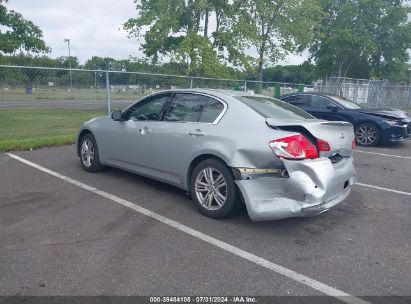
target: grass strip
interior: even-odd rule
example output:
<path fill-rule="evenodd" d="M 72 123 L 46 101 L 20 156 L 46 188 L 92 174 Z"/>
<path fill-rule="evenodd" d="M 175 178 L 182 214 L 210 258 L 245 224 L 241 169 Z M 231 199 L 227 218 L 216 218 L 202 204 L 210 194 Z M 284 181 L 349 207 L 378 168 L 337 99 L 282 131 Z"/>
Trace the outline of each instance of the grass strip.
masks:
<path fill-rule="evenodd" d="M 27 139 L 22 139 L 18 140 L 14 139 L 8 140 L 4 140 L 0 141 L 0 151 L 5 152 L 23 150 L 32 150 L 44 147 L 48 147 L 66 145 L 75 143 L 76 139 L 76 135 L 57 135 L 59 136 L 42 137 Z"/>
<path fill-rule="evenodd" d="M 42 147 L 47 147 L 74 143 L 76 135 L 79 129 L 84 122 L 94 117 L 105 115 L 106 113 L 102 111 L 90 110 L 68 109 L 50 109 L 28 108 L 22 109 L 0 109 L 0 151 L 5 151 L 35 149 Z"/>

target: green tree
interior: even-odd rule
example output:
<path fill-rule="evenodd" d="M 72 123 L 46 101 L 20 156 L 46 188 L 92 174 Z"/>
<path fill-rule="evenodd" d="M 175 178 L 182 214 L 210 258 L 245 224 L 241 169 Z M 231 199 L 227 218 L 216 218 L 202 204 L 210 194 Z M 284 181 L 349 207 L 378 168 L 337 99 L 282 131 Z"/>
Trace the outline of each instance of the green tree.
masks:
<path fill-rule="evenodd" d="M 114 58 L 93 56 L 92 58 L 86 61 L 85 65 L 85 69 L 97 70 L 101 70 L 105 71 L 109 70 L 114 71 L 127 71 L 127 67 L 129 60 L 115 60 Z M 123 84 L 128 82 L 129 74 L 117 73 L 110 73 L 110 84 Z M 105 73 L 96 72 L 95 76 L 99 81 L 99 83 L 104 83 L 106 77 Z"/>
<path fill-rule="evenodd" d="M 74 56 L 61 56 L 56 59 L 57 62 L 59 67 L 64 68 L 71 68 L 75 69 L 80 67 L 78 58 Z"/>
<path fill-rule="evenodd" d="M 44 55 L 40 56 L 35 56 L 20 54 L 16 55 L 8 55 L 0 56 L 0 64 L 3 65 L 29 66 L 46 67 L 60 67 L 59 63 L 57 59 L 52 59 Z"/>
<path fill-rule="evenodd" d="M 246 57 L 242 51 L 241 40 L 234 29 L 234 16 L 233 7 L 228 0 L 170 0 L 135 0 L 137 8 L 137 17 L 129 19 L 124 25 L 130 36 L 145 39 L 142 48 L 144 52 L 156 64 L 162 56 L 173 62 L 186 64 L 186 74 L 191 75 L 214 76 L 226 76 L 228 72 L 227 67 L 228 63 L 239 65 L 245 62 Z M 210 28 L 210 17 L 216 18 L 216 28 Z"/>
<path fill-rule="evenodd" d="M 317 63 L 319 76 L 344 76 L 360 78 L 372 77 L 398 79 L 399 72 L 405 70 L 405 64 L 408 59 L 407 49 L 411 47 L 411 24 L 407 19 L 407 14 L 410 10 L 403 0 L 319 0 L 326 15 L 319 30 L 316 41 L 310 50 L 312 58 Z"/>
<path fill-rule="evenodd" d="M 242 30 L 251 44 L 255 47 L 258 54 L 256 72 L 258 80 L 262 81 L 263 77 L 263 67 L 269 64 L 273 64 L 286 55 L 292 52 L 300 52 L 309 46 L 313 41 L 315 28 L 320 23 L 322 15 L 321 9 L 316 0 L 279 0 L 275 1 L 259 0 L 248 0 L 246 1 L 236 1 L 240 15 L 248 22 L 243 22 Z"/>
<path fill-rule="evenodd" d="M 19 13 L 12 10 L 8 10 L 4 4 L 8 0 L 0 0 L 0 26 L 2 27 L 0 30 L 0 53 L 13 53 L 17 50 L 21 49 L 27 52 L 33 52 L 37 53 L 42 52 L 48 52 L 51 50 L 46 45 L 42 38 L 43 36 L 42 32 L 38 26 L 34 25 L 31 21 L 27 20 Z"/>
<path fill-rule="evenodd" d="M 116 60 L 112 58 L 108 57 L 104 57 L 92 56 L 92 58 L 86 61 L 85 65 L 85 69 L 100 70 L 113 70 L 118 71 L 125 70 L 127 65 L 127 60 Z"/>
<path fill-rule="evenodd" d="M 52 80 L 55 74 L 55 70 L 43 70 L 22 68 L 20 69 L 12 69 L 4 68 L 0 70 L 0 82 L 6 83 L 10 85 L 25 85 L 30 88 L 36 81 L 41 81 L 42 84 L 46 83 Z M 20 54 L 15 56 L 0 56 L 0 64 L 3 65 L 30 66 L 53 67 L 58 67 L 58 61 L 45 56 L 33 56 Z"/>
<path fill-rule="evenodd" d="M 302 63 L 304 64 L 298 65 L 294 65 L 282 66 L 278 65 L 274 67 L 270 67 L 263 70 L 263 81 L 274 82 L 294 83 L 305 84 L 311 84 L 315 79 L 315 66 L 307 62 Z"/>

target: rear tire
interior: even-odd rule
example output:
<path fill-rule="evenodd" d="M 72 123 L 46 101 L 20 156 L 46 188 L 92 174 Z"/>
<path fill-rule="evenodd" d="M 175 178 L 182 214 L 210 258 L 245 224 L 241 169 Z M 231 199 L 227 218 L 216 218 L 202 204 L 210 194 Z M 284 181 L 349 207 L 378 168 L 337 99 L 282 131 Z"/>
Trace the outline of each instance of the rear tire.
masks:
<path fill-rule="evenodd" d="M 103 170 L 104 166 L 100 164 L 98 149 L 96 141 L 94 137 L 90 132 L 81 138 L 80 145 L 80 162 L 84 170 L 88 172 L 98 172 Z"/>
<path fill-rule="evenodd" d="M 373 146 L 378 145 L 381 139 L 381 134 L 378 128 L 378 127 L 371 123 L 363 123 L 356 126 L 355 131 L 355 136 L 357 144 L 361 146 Z"/>
<path fill-rule="evenodd" d="M 190 188 L 192 198 L 199 210 L 202 214 L 209 217 L 218 219 L 228 217 L 235 214 L 240 209 L 240 205 L 238 191 L 234 181 L 234 177 L 229 167 L 222 162 L 216 159 L 208 159 L 199 163 L 194 169 L 190 179 Z"/>

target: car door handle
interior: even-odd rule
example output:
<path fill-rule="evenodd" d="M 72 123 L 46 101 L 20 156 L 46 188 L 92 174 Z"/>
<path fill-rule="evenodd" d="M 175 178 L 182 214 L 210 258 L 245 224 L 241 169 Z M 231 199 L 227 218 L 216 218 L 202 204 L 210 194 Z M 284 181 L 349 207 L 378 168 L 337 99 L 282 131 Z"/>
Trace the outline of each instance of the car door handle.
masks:
<path fill-rule="evenodd" d="M 200 130 L 201 129 L 197 129 L 193 131 L 189 131 L 189 135 L 198 136 L 205 136 L 205 133 Z"/>
<path fill-rule="evenodd" d="M 147 127 L 146 126 L 140 129 L 139 128 L 139 132 L 142 134 L 140 135 L 145 135 L 151 133 L 151 130 Z"/>

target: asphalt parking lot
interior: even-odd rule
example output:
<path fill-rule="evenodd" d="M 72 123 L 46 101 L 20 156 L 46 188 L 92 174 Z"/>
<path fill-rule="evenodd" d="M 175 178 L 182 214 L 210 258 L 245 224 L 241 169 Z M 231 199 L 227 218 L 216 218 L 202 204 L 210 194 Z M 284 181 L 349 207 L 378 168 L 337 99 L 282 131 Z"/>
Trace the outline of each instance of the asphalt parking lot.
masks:
<path fill-rule="evenodd" d="M 114 169 L 95 174 L 86 173 L 82 170 L 73 146 L 68 146 L 13 153 L 34 164 L 27 164 L 6 154 L 0 154 L 0 295 L 202 295 L 299 296 L 335 295 L 341 292 L 374 303 L 385 303 L 385 296 L 394 296 L 388 303 L 411 303 L 411 142 L 392 147 L 358 148 L 355 157 L 359 185 L 355 185 L 348 199 L 328 212 L 314 218 L 296 219 L 256 223 L 250 221 L 245 211 L 235 217 L 223 220 L 214 220 L 200 215 L 183 191 L 161 183 Z"/>

